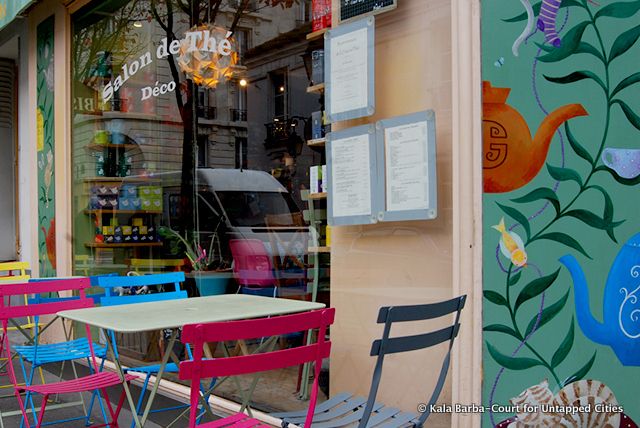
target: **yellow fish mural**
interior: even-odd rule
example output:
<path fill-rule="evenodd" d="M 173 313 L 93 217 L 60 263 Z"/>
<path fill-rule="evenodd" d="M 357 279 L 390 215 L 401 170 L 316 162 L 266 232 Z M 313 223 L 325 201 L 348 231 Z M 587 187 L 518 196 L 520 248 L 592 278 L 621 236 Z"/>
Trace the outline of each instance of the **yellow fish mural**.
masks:
<path fill-rule="evenodd" d="M 500 249 L 503 255 L 511 261 L 515 266 L 520 267 L 525 266 L 527 262 L 527 256 L 522 239 L 515 232 L 507 231 L 505 225 L 503 216 L 498 225 L 491 226 L 496 230 L 501 233 L 501 238 L 499 244 Z"/>

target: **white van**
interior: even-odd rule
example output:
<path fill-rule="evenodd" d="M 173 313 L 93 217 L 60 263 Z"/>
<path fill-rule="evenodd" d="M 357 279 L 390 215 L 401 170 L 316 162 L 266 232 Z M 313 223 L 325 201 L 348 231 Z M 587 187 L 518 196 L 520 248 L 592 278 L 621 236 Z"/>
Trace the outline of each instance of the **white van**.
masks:
<path fill-rule="evenodd" d="M 265 244 L 265 248 L 272 254 L 304 256 L 307 250 L 309 228 L 304 223 L 301 209 L 296 204 L 287 189 L 267 172 L 252 170 L 199 168 L 195 180 L 198 191 L 197 216 L 194 222 L 200 232 L 201 241 L 208 244 L 215 232 L 220 239 L 222 258 L 227 261 L 231 261 L 228 243 L 229 239 L 259 239 Z M 159 174 L 162 179 L 164 205 L 163 225 L 178 230 L 180 218 L 180 192 L 181 172 Z"/>

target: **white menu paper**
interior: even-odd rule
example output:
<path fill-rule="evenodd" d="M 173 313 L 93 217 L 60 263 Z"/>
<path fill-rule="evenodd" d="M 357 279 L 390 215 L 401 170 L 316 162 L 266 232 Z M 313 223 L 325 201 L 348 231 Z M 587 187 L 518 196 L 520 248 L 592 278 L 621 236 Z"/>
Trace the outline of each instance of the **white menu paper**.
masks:
<path fill-rule="evenodd" d="M 333 115 L 344 112 L 365 108 L 369 106 L 368 93 L 368 35 L 366 27 L 340 36 L 331 37 L 330 77 L 331 81 L 330 92 L 331 90 L 329 111 Z"/>
<path fill-rule="evenodd" d="M 418 122 L 385 129 L 385 145 L 386 211 L 424 210 L 429 208 L 429 197 L 427 135 L 427 122 Z"/>
<path fill-rule="evenodd" d="M 331 156 L 332 162 L 331 189 L 333 216 L 338 217 L 365 215 L 371 215 L 371 172 L 369 142 L 369 135 L 365 134 L 331 141 Z"/>

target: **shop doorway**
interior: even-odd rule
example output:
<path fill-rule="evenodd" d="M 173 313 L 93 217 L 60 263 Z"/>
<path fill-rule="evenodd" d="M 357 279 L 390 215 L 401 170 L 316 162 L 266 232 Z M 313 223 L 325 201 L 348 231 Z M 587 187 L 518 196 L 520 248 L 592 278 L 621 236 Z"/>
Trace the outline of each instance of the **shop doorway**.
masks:
<path fill-rule="evenodd" d="M 15 89 L 16 67 L 13 59 L 0 57 L 0 188 L 5 189 L 0 207 L 0 234 L 3 238 L 0 242 L 0 261 L 13 260 L 17 259 L 16 207 L 16 130 L 17 122 Z M 10 49 L 11 41 L 0 47 L 0 55 L 4 56 L 4 51 Z"/>

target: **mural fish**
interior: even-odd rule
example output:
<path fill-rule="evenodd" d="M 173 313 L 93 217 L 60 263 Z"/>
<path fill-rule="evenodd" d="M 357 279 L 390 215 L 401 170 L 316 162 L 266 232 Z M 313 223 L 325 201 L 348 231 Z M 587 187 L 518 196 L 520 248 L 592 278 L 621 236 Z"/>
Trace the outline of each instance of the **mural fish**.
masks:
<path fill-rule="evenodd" d="M 503 217 L 498 225 L 491 226 L 496 230 L 501 233 L 501 238 L 499 244 L 502 254 L 512 262 L 515 266 L 520 267 L 525 266 L 527 262 L 527 256 L 522 239 L 514 232 L 506 230 L 504 219 Z"/>

